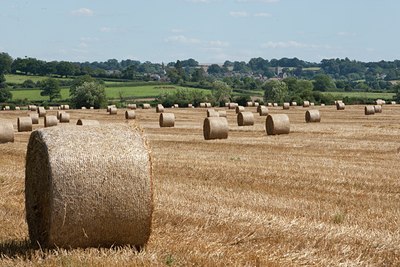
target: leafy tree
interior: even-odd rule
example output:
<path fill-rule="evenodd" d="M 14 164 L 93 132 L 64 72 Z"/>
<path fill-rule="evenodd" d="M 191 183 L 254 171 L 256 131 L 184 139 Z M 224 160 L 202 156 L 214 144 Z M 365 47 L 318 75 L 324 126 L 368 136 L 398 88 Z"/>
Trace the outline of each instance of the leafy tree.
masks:
<path fill-rule="evenodd" d="M 53 100 L 61 97 L 60 91 L 61 89 L 60 88 L 59 81 L 55 79 L 51 78 L 47 78 L 49 79 L 44 80 L 40 83 L 40 87 L 42 91 L 41 94 L 43 96 L 49 96 L 49 99 L 51 103 Z"/>
<path fill-rule="evenodd" d="M 398 104 L 400 101 L 400 83 L 395 83 L 397 84 L 393 86 L 393 90 L 395 93 L 394 99 Z"/>
<path fill-rule="evenodd" d="M 176 103 L 180 105 L 181 106 L 186 106 L 190 103 L 191 103 L 196 106 L 197 106 L 202 102 L 213 102 L 213 98 L 211 94 L 207 94 L 200 90 L 178 89 L 177 91 L 171 92 L 162 93 L 157 99 L 157 101 L 161 103 L 165 106 L 171 106 Z"/>
<path fill-rule="evenodd" d="M 11 67 L 13 60 L 8 54 L 3 52 L 4 53 L 0 53 L 0 74 L 7 73 L 11 72 Z"/>
<path fill-rule="evenodd" d="M 286 83 L 282 81 L 274 80 L 270 81 L 268 81 L 264 83 L 263 87 L 264 93 L 264 99 L 267 103 L 267 101 L 271 101 L 281 103 L 285 101 L 288 97 L 288 87 Z"/>
<path fill-rule="evenodd" d="M 331 90 L 336 88 L 336 86 L 332 79 L 329 75 L 321 74 L 319 74 L 314 77 L 314 83 L 313 81 L 314 87 L 314 89 L 318 91 L 326 91 Z"/>
<path fill-rule="evenodd" d="M 191 81 L 194 82 L 199 82 L 204 80 L 205 78 L 205 72 L 203 68 L 198 68 L 193 71 Z"/>
<path fill-rule="evenodd" d="M 6 81 L 4 74 L 0 73 L 0 102 L 4 102 L 12 98 L 12 94 L 9 90 L 7 85 L 5 81 Z"/>
<path fill-rule="evenodd" d="M 218 75 L 223 73 L 224 71 L 222 67 L 221 67 L 217 64 L 211 64 L 207 69 L 207 73 L 211 75 Z"/>
<path fill-rule="evenodd" d="M 74 89 L 72 94 L 70 93 L 71 99 L 71 103 L 75 108 L 79 108 L 84 107 L 88 108 L 92 106 L 95 108 L 99 108 L 105 105 L 107 99 L 105 91 L 105 86 L 96 81 L 91 81 L 87 82 L 85 81 L 82 85 L 78 86 Z"/>
<path fill-rule="evenodd" d="M 222 104 L 229 101 L 231 97 L 232 92 L 232 88 L 226 83 L 222 81 L 215 81 L 212 83 L 213 91 L 213 95 L 215 99 L 215 101 L 221 104 Z"/>
<path fill-rule="evenodd" d="M 56 66 L 56 74 L 61 75 L 59 76 L 64 76 L 66 77 L 71 76 L 75 74 L 76 68 L 73 63 L 65 61 L 60 61 Z"/>
<path fill-rule="evenodd" d="M 70 96 L 72 96 L 75 92 L 76 88 L 83 85 L 86 82 L 96 82 L 97 80 L 89 75 L 83 75 L 78 77 L 73 80 L 71 85 L 70 88 Z M 99 83 L 103 83 L 102 81 Z"/>
<path fill-rule="evenodd" d="M 27 79 L 29 80 L 26 80 L 20 85 L 24 88 L 32 88 L 36 87 L 35 81 L 34 83 L 31 79 Z"/>

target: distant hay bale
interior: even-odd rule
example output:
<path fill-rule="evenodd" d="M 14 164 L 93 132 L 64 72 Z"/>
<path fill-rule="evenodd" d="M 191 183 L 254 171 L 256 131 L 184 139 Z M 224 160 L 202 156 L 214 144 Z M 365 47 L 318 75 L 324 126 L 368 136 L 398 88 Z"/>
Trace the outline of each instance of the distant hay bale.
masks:
<path fill-rule="evenodd" d="M 112 108 L 116 108 L 116 106 L 114 105 L 108 105 L 107 108 L 107 113 L 110 113 L 110 111 Z"/>
<path fill-rule="evenodd" d="M 88 109 L 93 110 L 95 108 L 92 106 Z"/>
<path fill-rule="evenodd" d="M 37 106 L 35 105 L 28 105 L 28 110 L 33 111 L 37 111 Z"/>
<path fill-rule="evenodd" d="M 128 110 L 126 111 L 125 112 L 125 119 L 135 119 L 136 117 L 135 111 L 133 110 Z"/>
<path fill-rule="evenodd" d="M 10 110 L 10 106 L 6 105 L 5 107 L 4 105 L 4 110 Z"/>
<path fill-rule="evenodd" d="M 13 123 L 9 121 L 0 121 L 0 143 L 3 143 L 14 142 L 14 132 Z M 24 117 L 24 118 L 28 118 L 29 121 L 29 119 L 28 117 Z"/>
<path fill-rule="evenodd" d="M 202 108 L 206 108 L 206 103 L 203 103 L 203 102 L 199 104 L 199 107 Z"/>
<path fill-rule="evenodd" d="M 15 110 L 20 110 L 21 109 L 18 105 L 17 107 L 16 105 Z"/>
<path fill-rule="evenodd" d="M 314 110 L 307 110 L 305 114 L 305 121 L 308 123 L 316 122 L 320 122 L 321 120 L 321 118 L 319 110 L 312 109 Z"/>
<path fill-rule="evenodd" d="M 373 105 L 368 105 L 366 106 L 365 106 L 364 110 L 364 114 L 367 115 L 371 115 L 375 114 L 375 109 Z"/>
<path fill-rule="evenodd" d="M 147 103 L 144 103 L 142 106 L 143 109 L 150 109 L 151 107 L 151 105 Z"/>
<path fill-rule="evenodd" d="M 31 117 L 18 117 L 17 122 L 17 126 L 18 132 L 21 132 L 32 131 L 32 127 L 33 121 Z"/>
<path fill-rule="evenodd" d="M 77 124 L 77 125 L 82 126 L 93 126 L 100 125 L 99 121 L 95 120 L 85 119 L 78 119 Z"/>
<path fill-rule="evenodd" d="M 57 117 L 53 115 L 46 115 L 44 118 L 44 127 L 49 127 L 56 126 L 58 123 Z M 61 120 L 61 115 L 60 118 Z"/>
<path fill-rule="evenodd" d="M 156 113 L 160 113 L 164 112 L 164 106 L 162 104 L 158 104 L 156 107 Z"/>
<path fill-rule="evenodd" d="M 205 140 L 222 139 L 227 139 L 228 137 L 229 128 L 227 119 L 224 117 L 206 117 L 203 123 L 203 135 Z"/>
<path fill-rule="evenodd" d="M 235 111 L 237 115 L 239 113 L 245 111 L 245 108 L 242 106 L 236 106 Z"/>
<path fill-rule="evenodd" d="M 204 107 L 208 108 L 212 107 L 212 104 L 208 102 L 204 104 L 207 105 Z"/>
<path fill-rule="evenodd" d="M 179 104 L 174 104 L 174 106 L 173 104 L 174 108 L 179 108 Z"/>
<path fill-rule="evenodd" d="M 153 207 L 152 170 L 150 154 L 141 130 L 129 124 L 111 124 L 100 127 L 96 126 L 85 126 L 84 132 L 81 126 L 70 125 L 63 127 L 55 127 L 42 129 L 32 132 L 27 149 L 25 173 L 25 208 L 30 240 L 32 244 L 47 248 L 75 248 L 123 246 L 127 245 L 141 247 L 146 244 L 150 236 Z"/>
<path fill-rule="evenodd" d="M 162 127 L 174 127 L 175 123 L 175 117 L 174 113 L 160 113 L 159 120 L 159 126 Z"/>
<path fill-rule="evenodd" d="M 229 102 L 228 108 L 231 109 L 236 109 L 237 105 L 238 107 L 237 103 L 235 103 L 231 102 L 230 104 Z"/>
<path fill-rule="evenodd" d="M 63 110 L 69 110 L 70 108 L 70 106 L 66 104 L 61 106 Z"/>
<path fill-rule="evenodd" d="M 250 126 L 254 125 L 254 116 L 252 112 L 248 112 L 244 111 L 237 114 L 237 122 L 238 126 Z"/>
<path fill-rule="evenodd" d="M 64 113 L 66 112 L 63 110 L 57 110 L 56 116 L 58 120 L 60 120 L 60 116 L 63 112 Z"/>
<path fill-rule="evenodd" d="M 246 106 L 249 107 L 253 107 L 254 105 L 252 104 L 254 103 L 250 101 L 246 103 Z"/>
<path fill-rule="evenodd" d="M 382 105 L 386 104 L 386 101 L 381 99 L 377 99 L 375 102 L 376 105 Z"/>
<path fill-rule="evenodd" d="M 193 108 L 193 104 L 189 103 L 188 106 L 188 108 Z"/>
<path fill-rule="evenodd" d="M 112 115 L 116 115 L 118 113 L 118 109 L 115 107 L 111 107 L 109 111 L 109 114 Z"/>
<path fill-rule="evenodd" d="M 321 103 L 320 106 L 323 107 L 326 105 L 323 103 Z"/>
<path fill-rule="evenodd" d="M 270 135 L 289 134 L 290 130 L 290 124 L 289 117 L 285 114 L 269 114 L 266 119 L 266 131 L 268 135 Z"/>
<path fill-rule="evenodd" d="M 285 110 L 290 109 L 290 103 L 289 102 L 285 102 L 284 104 L 283 102 L 283 109 Z"/>
<path fill-rule="evenodd" d="M 135 104 L 128 104 L 127 107 L 129 109 L 135 109 L 133 110 L 137 109 L 137 105 Z"/>
<path fill-rule="evenodd" d="M 273 107 L 278 107 L 279 105 L 279 104 L 275 102 L 274 104 L 273 102 Z"/>
<path fill-rule="evenodd" d="M 391 104 L 394 105 L 396 104 L 396 101 L 391 101 Z"/>
<path fill-rule="evenodd" d="M 260 116 L 267 116 L 269 112 L 268 107 L 265 106 L 261 106 L 258 112 Z"/>
<path fill-rule="evenodd" d="M 260 106 L 259 102 L 254 102 L 254 107 L 256 107 Z"/>
<path fill-rule="evenodd" d="M 382 106 L 380 105 L 374 105 L 375 114 L 376 113 L 382 113 Z"/>
<path fill-rule="evenodd" d="M 227 102 L 225 102 L 224 106 L 228 108 L 229 108 L 229 103 Z"/>
<path fill-rule="evenodd" d="M 35 113 L 30 113 L 29 116 L 31 120 L 32 124 L 39 124 L 39 114 Z"/>
<path fill-rule="evenodd" d="M 273 104 L 269 102 L 267 103 L 267 107 L 273 107 Z"/>
<path fill-rule="evenodd" d="M 227 113 L 226 110 L 220 110 L 219 112 L 218 110 L 219 117 L 227 117 Z"/>
<path fill-rule="evenodd" d="M 86 110 L 87 108 L 84 106 L 81 107 L 82 110 Z"/>
<path fill-rule="evenodd" d="M 292 106 L 297 106 L 297 102 L 293 101 L 291 103 Z"/>
<path fill-rule="evenodd" d="M 207 109 L 207 117 L 219 117 L 219 112 L 213 109 Z"/>
<path fill-rule="evenodd" d="M 308 101 L 303 101 L 303 107 L 309 107 L 310 106 L 310 102 Z"/>
<path fill-rule="evenodd" d="M 337 110 L 344 110 L 345 108 L 345 104 L 342 102 L 337 102 L 336 105 Z"/>
<path fill-rule="evenodd" d="M 315 106 L 315 103 L 314 102 L 310 102 L 310 106 L 313 107 Z"/>
<path fill-rule="evenodd" d="M 70 114 L 65 112 L 63 113 L 61 113 L 60 116 L 59 122 L 62 123 L 69 123 L 70 121 Z"/>

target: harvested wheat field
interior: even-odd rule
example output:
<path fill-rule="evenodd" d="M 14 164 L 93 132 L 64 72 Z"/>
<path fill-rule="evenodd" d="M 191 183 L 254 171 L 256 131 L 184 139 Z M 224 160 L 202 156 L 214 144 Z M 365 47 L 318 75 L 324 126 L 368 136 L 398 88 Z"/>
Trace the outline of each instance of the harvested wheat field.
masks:
<path fill-rule="evenodd" d="M 25 156 L 30 132 L 17 132 L 17 117 L 27 116 L 27 111 L 0 111 L 0 118 L 13 121 L 15 132 L 15 143 L 0 144 L 0 265 L 7 266 L 191 266 L 400 266 L 400 169 L 398 165 L 400 158 L 400 105 L 384 105 L 384 112 L 370 116 L 364 116 L 364 106 L 346 106 L 346 110 L 338 110 L 333 106 L 318 107 L 321 117 L 321 123 L 312 124 L 304 122 L 304 115 L 307 109 L 300 106 L 284 110 L 280 107 L 269 107 L 269 114 L 288 114 L 290 121 L 290 134 L 270 136 L 265 133 L 265 116 L 259 116 L 253 106 L 245 109 L 254 113 L 255 125 L 245 127 L 237 126 L 235 110 L 226 110 L 230 130 L 228 139 L 205 141 L 203 135 L 204 109 L 174 108 L 175 128 L 159 128 L 159 117 L 154 108 L 147 110 L 136 110 L 136 120 L 146 133 L 152 151 L 154 198 L 152 233 L 145 249 L 139 252 L 130 247 L 38 250 L 29 247 L 24 198 Z M 98 120 L 101 124 L 114 122 L 129 123 L 124 116 L 125 109 L 112 117 L 104 110 L 69 110 L 71 124 L 76 124 L 78 119 Z M 34 124 L 33 129 L 44 128 L 43 117 L 38 124 Z M 56 111 L 48 110 L 47 115 L 55 115 Z M 64 127 L 63 123 L 53 127 Z"/>

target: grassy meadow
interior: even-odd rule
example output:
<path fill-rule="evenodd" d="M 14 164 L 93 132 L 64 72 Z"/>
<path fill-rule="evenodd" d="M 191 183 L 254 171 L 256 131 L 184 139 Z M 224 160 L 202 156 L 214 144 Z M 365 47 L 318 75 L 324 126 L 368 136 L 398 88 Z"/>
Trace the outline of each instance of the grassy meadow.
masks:
<path fill-rule="evenodd" d="M 364 116 L 364 106 L 347 106 L 344 111 L 337 111 L 334 106 L 317 107 L 321 114 L 321 123 L 304 123 L 305 108 L 299 107 L 284 110 L 280 107 L 268 109 L 271 114 L 286 113 L 290 117 L 291 131 L 289 135 L 267 136 L 264 129 L 265 117 L 260 117 L 253 108 L 245 108 L 255 114 L 255 126 L 238 127 L 234 110 L 227 110 L 230 131 L 228 139 L 205 141 L 202 134 L 202 124 L 206 113 L 206 109 L 165 109 L 176 114 L 175 128 L 159 128 L 156 110 L 136 110 L 137 121 L 144 130 L 151 148 L 153 163 L 154 206 L 152 233 L 146 248 L 141 253 L 127 247 L 75 249 L 34 250 L 28 244 L 28 233 L 24 208 L 24 172 L 26 148 L 30 133 L 15 133 L 15 143 L 0 144 L 0 248 L 0 266 L 7 266 L 382 266 L 397 266 L 400 261 L 400 233 L 399 228 L 400 208 L 400 169 L 396 167 L 400 159 L 400 105 L 384 105 L 382 114 Z M 102 123 L 126 123 L 122 108 L 117 115 L 108 115 L 105 110 L 70 110 L 72 125 L 80 118 L 97 119 Z M 15 130 L 18 116 L 26 116 L 26 111 L 0 111 L 0 119 L 13 121 Z M 43 127 L 43 119 L 34 129 Z M 57 111 L 47 111 L 51 115 Z"/>

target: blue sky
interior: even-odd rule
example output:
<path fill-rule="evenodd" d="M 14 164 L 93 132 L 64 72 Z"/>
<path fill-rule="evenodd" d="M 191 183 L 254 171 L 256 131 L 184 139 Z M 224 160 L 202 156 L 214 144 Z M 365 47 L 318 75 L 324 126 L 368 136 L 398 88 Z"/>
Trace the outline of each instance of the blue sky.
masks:
<path fill-rule="evenodd" d="M 82 61 L 103 61 L 113 58 L 167 63 L 192 58 L 202 63 L 222 63 L 226 60 L 235 61 L 247 61 L 255 56 L 267 59 L 287 57 L 296 57 L 307 61 L 318 62 L 325 58 L 347 58 L 365 61 L 372 61 L 400 59 L 400 35 L 397 28 L 400 23 L 400 1 L 396 0 L 192 0 L 162 0 L 130 1 L 74 0 L 70 1 L 50 0 L 23 1 L 19 0 L 0 0 L 0 22 L 1 28 L 0 51 L 9 53 L 13 58 L 29 56 L 48 61 L 55 60 Z"/>

